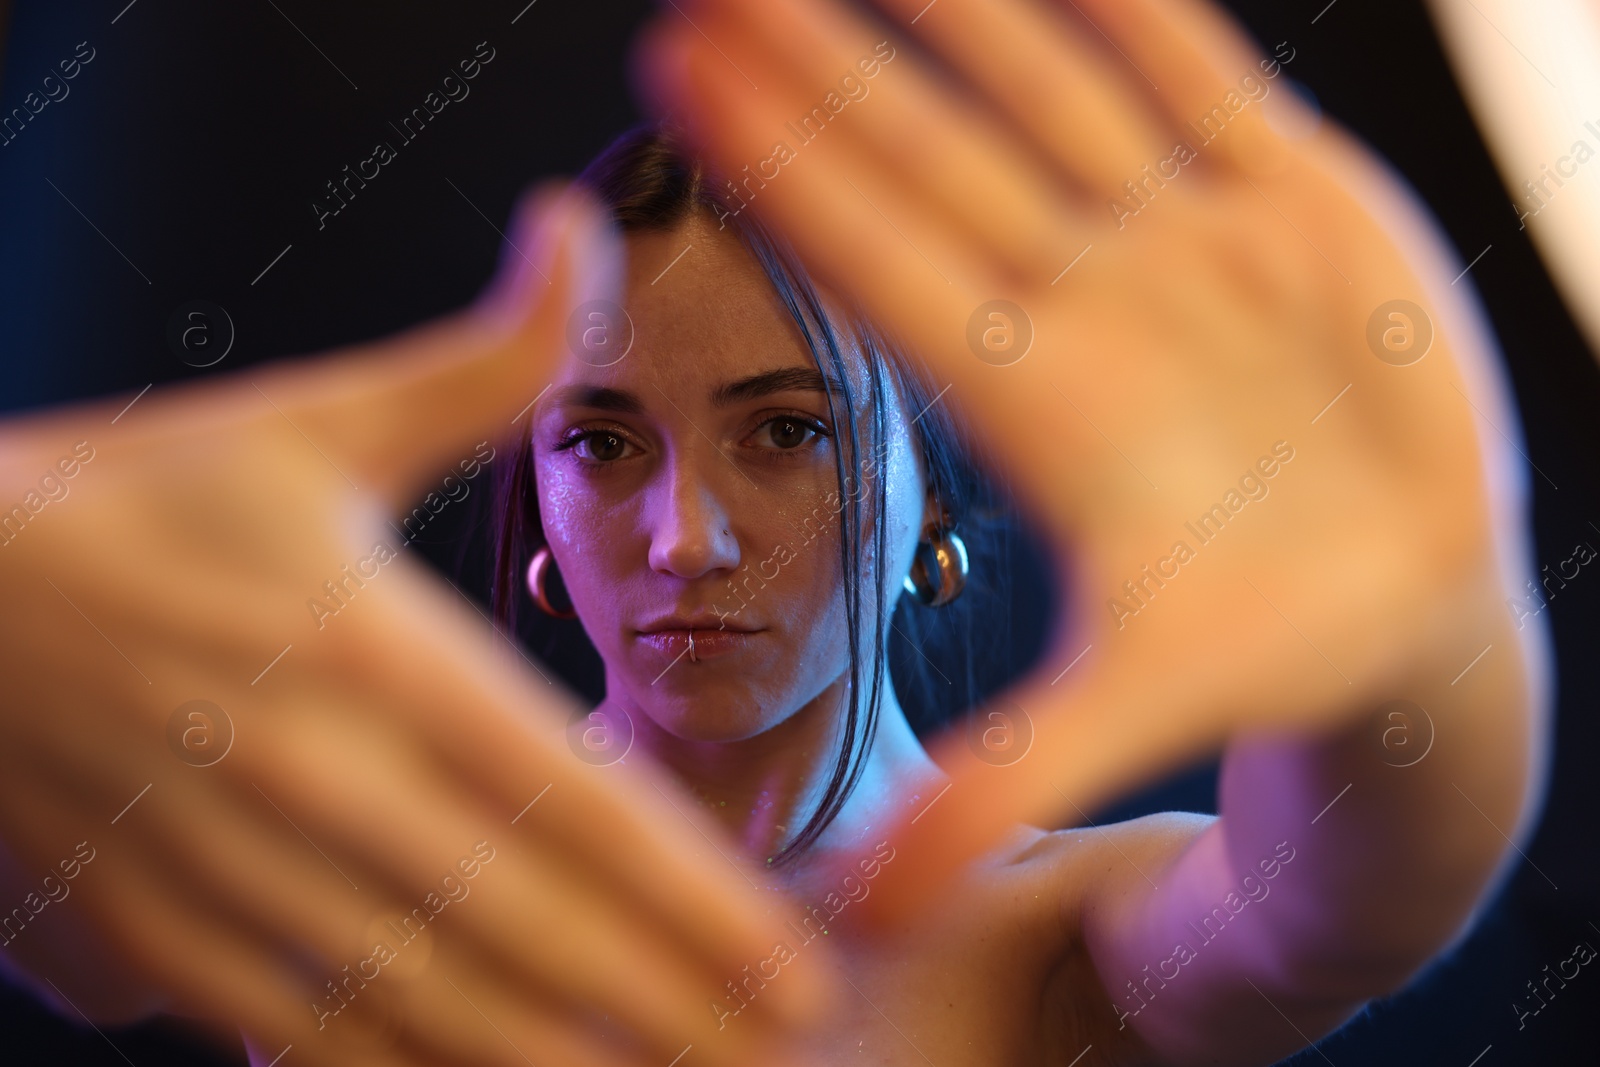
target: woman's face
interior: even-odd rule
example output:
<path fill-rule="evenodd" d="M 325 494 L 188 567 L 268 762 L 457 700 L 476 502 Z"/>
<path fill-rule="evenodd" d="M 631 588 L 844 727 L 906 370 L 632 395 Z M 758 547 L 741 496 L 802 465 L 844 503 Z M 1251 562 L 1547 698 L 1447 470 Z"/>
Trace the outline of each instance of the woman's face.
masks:
<path fill-rule="evenodd" d="M 839 682 L 849 667 L 839 543 L 845 501 L 854 494 L 862 501 L 863 553 L 873 574 L 872 535 L 879 485 L 870 465 L 841 493 L 834 459 L 841 442 L 809 348 L 763 271 L 733 235 L 698 214 L 670 232 L 631 234 L 624 304 L 636 334 L 626 357 L 604 368 L 570 355 L 538 409 L 533 435 L 540 513 L 554 560 L 581 620 L 606 664 L 608 702 L 647 716 L 665 732 L 690 741 L 739 741 L 768 730 Z M 886 568 L 877 570 L 893 604 L 920 534 L 925 492 L 903 402 L 885 373 L 888 525 Z M 866 407 L 866 367 L 852 343 L 844 353 L 858 407 Z M 869 643 L 874 630 L 869 585 L 862 590 L 862 634 Z M 857 417 L 859 447 L 871 454 L 871 411 Z M 693 622 L 697 661 L 688 658 L 685 622 Z"/>

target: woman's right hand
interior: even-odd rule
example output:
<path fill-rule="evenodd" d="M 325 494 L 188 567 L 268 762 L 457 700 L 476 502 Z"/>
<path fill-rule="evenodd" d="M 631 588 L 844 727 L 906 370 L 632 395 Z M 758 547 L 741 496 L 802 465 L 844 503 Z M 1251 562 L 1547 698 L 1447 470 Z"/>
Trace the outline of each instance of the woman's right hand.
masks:
<path fill-rule="evenodd" d="M 761 903 L 712 846 L 715 832 L 660 803 L 675 787 L 637 760 L 625 776 L 578 760 L 564 739 L 576 698 L 528 669 L 472 605 L 403 551 L 404 538 L 389 521 L 508 428 L 550 378 L 575 304 L 616 294 L 620 252 L 589 199 L 550 187 L 525 202 L 499 275 L 476 305 L 445 319 L 314 361 L 285 362 L 128 397 L 32 413 L 0 423 L 0 598 L 8 610 L 0 714 L 0 900 L 0 954 L 66 1015 L 115 1023 L 160 1007 L 237 1024 L 271 1057 L 292 1044 L 290 1063 L 670 1063 L 692 1043 L 698 1063 L 771 1062 L 778 1039 L 808 1017 L 823 995 L 810 971 L 770 984 L 736 1023 L 717 1033 L 707 1003 L 774 943 Z M 592 1036 L 600 1026 L 634 1035 L 628 1055 Z M 399 929 L 419 908 L 425 932 L 407 943 Z"/>

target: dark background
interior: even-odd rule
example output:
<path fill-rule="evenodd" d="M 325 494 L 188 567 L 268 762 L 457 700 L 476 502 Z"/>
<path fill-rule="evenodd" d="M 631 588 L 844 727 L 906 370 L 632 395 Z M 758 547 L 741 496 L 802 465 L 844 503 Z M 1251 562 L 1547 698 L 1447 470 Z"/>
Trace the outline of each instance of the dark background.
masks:
<path fill-rule="evenodd" d="M 6 114 L 84 40 L 96 51 L 61 101 L 48 105 L 0 155 L 0 409 L 11 410 L 146 387 L 385 334 L 462 305 L 475 295 L 494 267 L 502 227 L 516 193 L 536 177 L 574 171 L 638 116 L 624 72 L 627 41 L 651 9 L 646 3 L 503 0 L 467 5 L 359 2 L 150 0 L 67 3 L 13 3 L 0 94 Z M 1567 559 L 1578 541 L 1600 542 L 1595 490 L 1600 375 L 1518 223 L 1417 0 L 1238 1 L 1232 4 L 1267 49 L 1284 40 L 1296 50 L 1287 72 L 1394 164 L 1433 207 L 1465 264 L 1492 245 L 1461 284 L 1475 284 L 1497 329 L 1518 396 L 1529 456 L 1550 479 L 1533 476 L 1539 563 Z M 1580 577 L 1546 609 L 1555 631 L 1560 691 L 1554 775 L 1538 835 L 1463 947 L 1293 1063 L 1460 1065 L 1595 1063 L 1594 1030 L 1581 1022 L 1600 1000 L 1600 978 L 1581 974 L 1519 1033 L 1512 1003 L 1579 941 L 1600 942 L 1593 842 L 1597 579 Z M 169 1022 L 96 1034 L 0 986 L 0 1060 L 10 1064 L 243 1063 L 242 1049 L 211 1051 Z M 310 204 L 346 164 L 352 166 L 408 111 L 483 40 L 497 53 L 475 81 L 321 230 Z M 1006 549 L 1017 592 L 1003 654 L 973 657 L 989 688 L 1026 664 L 1051 605 L 1027 597 L 1038 562 L 1021 535 Z M 168 321 L 182 304 L 198 299 L 224 306 L 237 331 L 229 356 L 209 372 L 187 367 L 167 344 Z M 448 508 L 417 543 L 474 595 L 483 596 L 481 510 Z M 525 612 L 524 641 L 596 699 L 595 659 L 577 627 Z M 1167 808 L 1214 811 L 1214 765 L 1100 813 L 1098 823 Z M 900 640 L 891 655 L 898 678 L 915 655 Z M 975 579 L 1001 566 L 980 554 Z"/>

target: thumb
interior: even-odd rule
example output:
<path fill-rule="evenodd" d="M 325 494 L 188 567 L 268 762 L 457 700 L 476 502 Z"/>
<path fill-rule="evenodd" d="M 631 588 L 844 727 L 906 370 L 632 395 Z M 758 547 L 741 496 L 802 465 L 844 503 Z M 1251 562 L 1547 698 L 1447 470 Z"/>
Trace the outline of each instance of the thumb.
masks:
<path fill-rule="evenodd" d="M 631 340 L 631 325 L 618 305 L 626 253 L 607 211 L 586 189 L 551 180 L 524 194 L 513 213 L 496 274 L 473 304 L 459 312 L 380 340 L 342 349 L 308 368 L 306 361 L 286 362 L 254 383 L 360 490 L 380 496 L 391 508 L 401 508 L 481 442 L 506 438 L 569 354 L 569 334 L 582 338 L 582 329 L 570 329 L 583 306 L 604 300 L 620 319 L 617 348 Z"/>

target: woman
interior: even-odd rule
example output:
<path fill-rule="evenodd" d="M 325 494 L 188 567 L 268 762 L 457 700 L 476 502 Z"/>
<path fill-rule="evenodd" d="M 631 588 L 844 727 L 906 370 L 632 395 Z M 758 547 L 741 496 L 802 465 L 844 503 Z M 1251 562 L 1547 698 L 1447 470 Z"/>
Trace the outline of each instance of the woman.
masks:
<path fill-rule="evenodd" d="M 592 769 L 538 733 L 549 695 L 486 650 L 470 609 L 399 559 L 314 633 L 304 598 L 383 533 L 373 502 L 397 511 L 495 426 L 514 425 L 549 371 L 592 242 L 516 229 L 500 286 L 467 314 L 331 362 L 9 422 L 6 499 L 19 499 L 86 430 L 105 442 L 70 500 L 39 506 L 0 572 L 8 602 L 32 621 L 4 651 L 25 713 L 5 716 L 4 841 L 33 869 L 52 866 L 90 824 L 102 835 L 65 908 L 52 905 L 11 946 L 60 996 L 103 1018 L 147 1009 L 149 997 L 79 998 L 101 956 L 53 952 L 47 924 L 81 906 L 91 942 L 177 1006 L 245 1024 L 263 1063 L 429 1060 L 607 1062 L 575 1033 L 586 1009 L 635 1036 L 648 1061 L 770 1062 L 748 1050 L 808 1015 L 805 991 L 834 994 L 824 1055 L 897 1061 L 1269 1062 L 1339 1024 L 1366 999 L 1397 988 L 1460 933 L 1534 815 L 1543 757 L 1540 629 L 1513 629 L 1504 607 L 1527 571 L 1516 457 L 1475 418 L 1512 433 L 1482 327 L 1427 219 L 1355 145 L 1325 126 L 1305 144 L 1288 142 L 1230 87 L 1267 62 L 1203 4 L 1080 0 L 1130 66 L 1022 5 L 883 5 L 957 70 L 1000 121 L 978 119 L 929 87 L 928 68 L 829 4 L 764 5 L 688 5 L 696 28 L 652 41 L 667 104 L 679 99 L 725 174 L 776 158 L 769 135 L 822 101 L 829 129 L 759 189 L 752 215 L 768 212 L 808 263 L 924 359 L 983 436 L 1074 581 L 1043 672 L 1008 694 L 1036 729 L 1032 748 L 998 768 L 958 739 L 933 750 L 950 782 L 937 783 L 859 667 L 849 692 L 880 720 L 828 731 L 843 646 L 805 646 L 757 704 L 736 680 L 691 717 L 677 671 L 701 681 L 776 639 L 824 639 L 765 605 L 836 621 L 834 585 L 790 600 L 789 566 L 826 578 L 825 558 L 759 556 L 738 604 L 706 579 L 746 551 L 740 521 L 777 540 L 833 504 L 807 457 L 758 478 L 741 454 L 707 467 L 710 444 L 787 452 L 803 426 L 736 427 L 705 390 L 722 383 L 691 365 L 692 391 L 635 358 L 602 351 L 581 372 L 630 379 L 649 421 L 606 408 L 620 443 L 546 448 L 538 514 L 617 674 L 607 707 L 739 819 L 738 856 L 775 863 L 772 882 L 827 911 L 746 908 L 738 868 L 643 760 Z M 876 658 L 883 618 L 867 605 L 894 588 L 946 483 L 917 465 L 915 385 L 895 382 L 868 408 L 869 356 L 835 376 L 880 424 L 845 425 L 838 589 L 863 574 L 843 620 Z M 1218 819 L 1166 815 L 1113 828 L 1045 833 L 1157 773 L 1226 743 Z M 427 942 L 375 963 L 369 923 L 418 900 L 487 826 L 513 841 L 485 869 Z M 171 707 L 197 691 L 221 696 L 240 742 L 202 774 L 166 747 Z M 689 659 L 670 635 L 654 676 L 632 631 L 699 608 L 763 628 Z M 966 327 L 997 292 L 1033 320 L 1037 347 L 1003 368 L 967 345 Z M 636 233 L 627 306 L 646 308 L 696 251 Z M 1365 330 L 1393 299 L 1427 305 L 1437 336 L 1411 366 Z M 1395 698 L 1435 713 L 1435 743 L 1407 767 L 1386 758 Z M 1082 203 L 1151 164 L 1184 168 L 1094 228 Z M 729 332 L 793 324 L 742 284 L 724 322 L 690 307 L 684 321 Z M 1163 139 L 1218 103 L 1226 137 L 1186 162 Z M 82 674 L 62 669 L 59 635 L 90 619 L 108 645 Z M 791 722 L 807 780 L 778 782 L 760 740 Z M 367 1006 L 393 999 L 389 1047 L 341 1051 Z M 1177 559 L 1176 531 L 1221 499 L 1226 530 Z M 855 785 L 824 824 L 812 809 L 873 734 Z M 843 540 L 854 508 L 883 529 L 883 552 L 852 557 Z M 733 286 L 742 261 L 700 221 L 709 276 Z M 600 489 L 655 464 L 648 510 Z M 615 557 L 603 551 L 606 513 L 653 522 L 648 550 L 627 522 Z M 881 68 L 871 94 L 823 95 L 870 56 Z M 876 514 L 862 462 L 877 441 L 889 443 Z M 840 409 L 786 393 L 782 418 L 825 417 Z M 597 590 L 607 574 L 634 575 L 612 612 Z M 726 750 L 751 751 L 749 775 L 715 766 Z M 713 348 L 703 331 L 673 338 L 673 350 Z M 576 460 L 621 469 L 578 479 Z"/>

